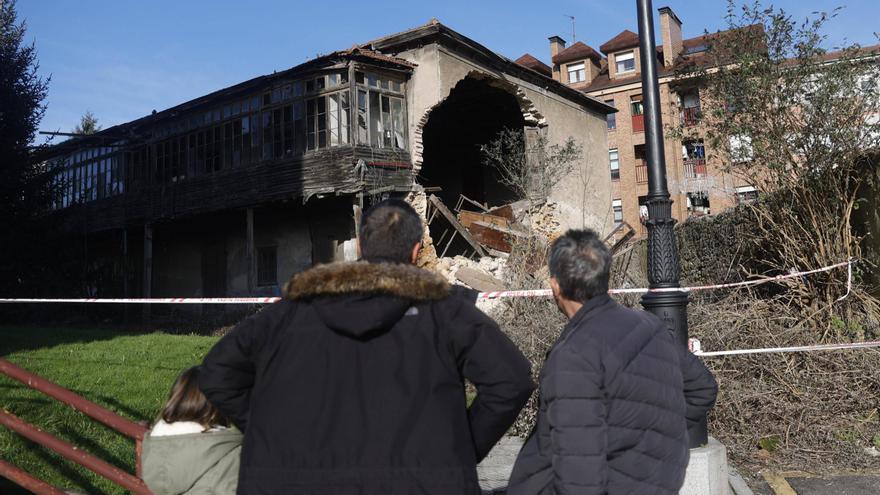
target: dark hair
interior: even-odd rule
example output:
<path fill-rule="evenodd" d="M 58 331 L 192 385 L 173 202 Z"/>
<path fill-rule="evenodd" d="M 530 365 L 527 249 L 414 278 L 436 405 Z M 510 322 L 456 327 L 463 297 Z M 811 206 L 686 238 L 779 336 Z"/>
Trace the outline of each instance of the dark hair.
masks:
<path fill-rule="evenodd" d="M 363 214 L 360 227 L 359 238 L 361 257 L 368 261 L 387 261 L 403 263 L 410 263 L 412 250 L 415 245 L 421 242 L 423 234 L 422 220 L 412 206 L 400 199 L 386 199 L 374 205 Z"/>
<path fill-rule="evenodd" d="M 208 401 L 198 387 L 199 366 L 195 366 L 182 372 L 173 385 L 167 402 L 160 413 L 160 418 L 167 423 L 186 421 L 197 422 L 206 429 L 218 426 L 229 426 L 230 422 L 221 412 Z"/>
<path fill-rule="evenodd" d="M 570 230 L 556 240 L 551 247 L 549 269 L 551 276 L 557 280 L 560 288 L 561 295 L 567 299 L 583 303 L 594 297 L 608 292 L 609 281 L 612 256 L 605 244 L 593 230 Z"/>

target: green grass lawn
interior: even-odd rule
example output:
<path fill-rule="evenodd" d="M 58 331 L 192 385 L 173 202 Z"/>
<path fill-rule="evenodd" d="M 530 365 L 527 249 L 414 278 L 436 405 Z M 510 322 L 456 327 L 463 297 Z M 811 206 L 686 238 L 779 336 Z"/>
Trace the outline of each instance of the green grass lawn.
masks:
<path fill-rule="evenodd" d="M 174 379 L 180 371 L 199 362 L 217 339 L 212 337 L 161 334 L 122 334 L 109 329 L 38 328 L 0 326 L 0 355 L 17 365 L 57 383 L 127 418 L 137 421 L 152 421 L 163 403 Z M 134 442 L 73 410 L 10 379 L 0 376 L 0 407 L 41 428 L 129 472 L 134 472 Z M 0 427 L 0 457 L 57 486 L 89 493 L 126 493 L 122 489 L 42 447 L 25 440 L 7 429 Z M 10 493 L 11 487 L 0 480 L 0 493 Z"/>

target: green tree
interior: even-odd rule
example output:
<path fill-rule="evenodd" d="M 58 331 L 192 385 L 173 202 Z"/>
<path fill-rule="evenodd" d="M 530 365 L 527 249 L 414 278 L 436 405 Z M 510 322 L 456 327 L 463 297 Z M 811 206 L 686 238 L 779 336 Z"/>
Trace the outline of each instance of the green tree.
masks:
<path fill-rule="evenodd" d="M 880 147 L 880 99 L 878 95 L 878 54 L 854 45 L 839 47 L 832 52 L 826 49 L 825 24 L 838 13 L 819 13 L 799 23 L 783 10 L 763 7 L 758 1 L 740 5 L 731 0 L 728 5 L 727 30 L 709 35 L 708 51 L 678 71 L 678 84 L 699 86 L 703 109 L 704 134 L 692 134 L 694 127 L 676 129 L 682 137 L 706 137 L 708 151 L 723 162 L 727 171 L 765 193 L 759 201 L 744 205 L 759 228 L 743 232 L 743 240 L 762 255 L 760 260 L 749 260 L 753 268 L 763 272 L 786 272 L 793 268 L 822 266 L 860 256 L 860 238 L 851 227 L 853 215 L 870 174 L 864 172 L 877 166 L 871 153 Z M 792 284 L 790 292 L 796 305 L 805 302 L 815 308 L 830 308 L 846 288 L 816 276 L 803 284 Z"/>
<path fill-rule="evenodd" d="M 103 128 L 98 124 L 98 120 L 91 111 L 87 111 L 81 118 L 80 122 L 71 132 L 75 134 L 85 134 L 83 135 L 93 134 L 101 130 Z"/>
<path fill-rule="evenodd" d="M 576 161 L 580 159 L 583 150 L 571 137 L 562 145 L 550 145 L 545 135 L 538 131 L 528 140 L 521 129 L 503 129 L 490 143 L 480 146 L 484 164 L 493 168 L 498 172 L 500 182 L 512 189 L 521 199 L 527 199 L 534 203 L 546 201 L 555 185 L 571 172 Z"/>
<path fill-rule="evenodd" d="M 45 211 L 51 192 L 44 168 L 34 163 L 31 146 L 44 113 L 49 80 L 38 75 L 38 64 L 35 46 L 24 42 L 26 27 L 24 22 L 17 19 L 15 0 L 0 1 L 0 223 L 3 227 L 0 236 L 0 285 L 19 283 L 26 275 L 24 256 L 29 251 L 34 252 L 35 237 L 39 231 L 32 221 Z"/>

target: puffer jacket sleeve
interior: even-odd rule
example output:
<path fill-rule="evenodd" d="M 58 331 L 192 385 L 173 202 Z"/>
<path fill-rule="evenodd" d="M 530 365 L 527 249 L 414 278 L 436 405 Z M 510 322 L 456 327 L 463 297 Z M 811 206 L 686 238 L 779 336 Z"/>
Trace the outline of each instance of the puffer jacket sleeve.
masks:
<path fill-rule="evenodd" d="M 199 376 L 199 387 L 211 403 L 232 421 L 243 433 L 246 429 L 251 391 L 255 380 L 257 355 L 270 338 L 270 334 L 291 302 L 283 301 L 266 308 L 241 322 L 212 348 L 204 359 Z"/>
<path fill-rule="evenodd" d="M 715 405 L 718 389 L 717 383 L 713 375 L 699 358 L 691 352 L 683 345 L 677 345 L 683 378 L 684 392 L 686 404 L 686 416 L 689 429 L 695 424 L 701 422 L 705 416 Z"/>
<path fill-rule="evenodd" d="M 555 351 L 556 355 L 544 370 L 541 382 L 543 399 L 546 409 L 546 417 L 549 424 L 553 477 L 554 494 L 606 494 L 608 474 L 606 406 L 603 371 L 598 345 L 593 345 L 577 350 L 563 345 Z"/>
<path fill-rule="evenodd" d="M 477 460 L 482 460 L 513 423 L 535 388 L 531 375 L 531 364 L 492 320 L 464 298 L 452 296 L 449 302 L 450 315 L 447 323 L 451 334 L 451 344 L 458 368 L 463 377 L 472 382 L 477 387 L 477 395 L 468 409 L 468 417 Z"/>

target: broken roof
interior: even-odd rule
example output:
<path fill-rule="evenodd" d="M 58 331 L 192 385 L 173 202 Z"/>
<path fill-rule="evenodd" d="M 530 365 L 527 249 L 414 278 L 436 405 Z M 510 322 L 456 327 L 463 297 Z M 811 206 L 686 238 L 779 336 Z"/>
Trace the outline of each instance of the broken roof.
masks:
<path fill-rule="evenodd" d="M 582 42 L 579 41 L 566 48 L 553 57 L 552 62 L 556 65 L 576 60 L 592 59 L 597 65 L 601 62 L 602 56 L 596 50 Z"/>
<path fill-rule="evenodd" d="M 552 77 L 552 71 L 551 67 L 542 62 L 530 54 L 526 53 L 515 61 L 518 64 L 541 73 L 549 77 Z"/>
<path fill-rule="evenodd" d="M 430 43 L 435 42 L 456 50 L 489 67 L 512 75 L 537 85 L 593 110 L 605 114 L 616 112 L 614 108 L 536 70 L 519 64 L 495 52 L 475 41 L 451 29 L 434 18 L 427 24 L 377 39 L 362 45 L 387 54 L 395 54 Z"/>
<path fill-rule="evenodd" d="M 607 55 L 608 54 L 623 49 L 639 46 L 639 38 L 637 34 L 629 30 L 623 30 L 623 31 L 605 43 L 600 46 L 600 50 Z"/>

